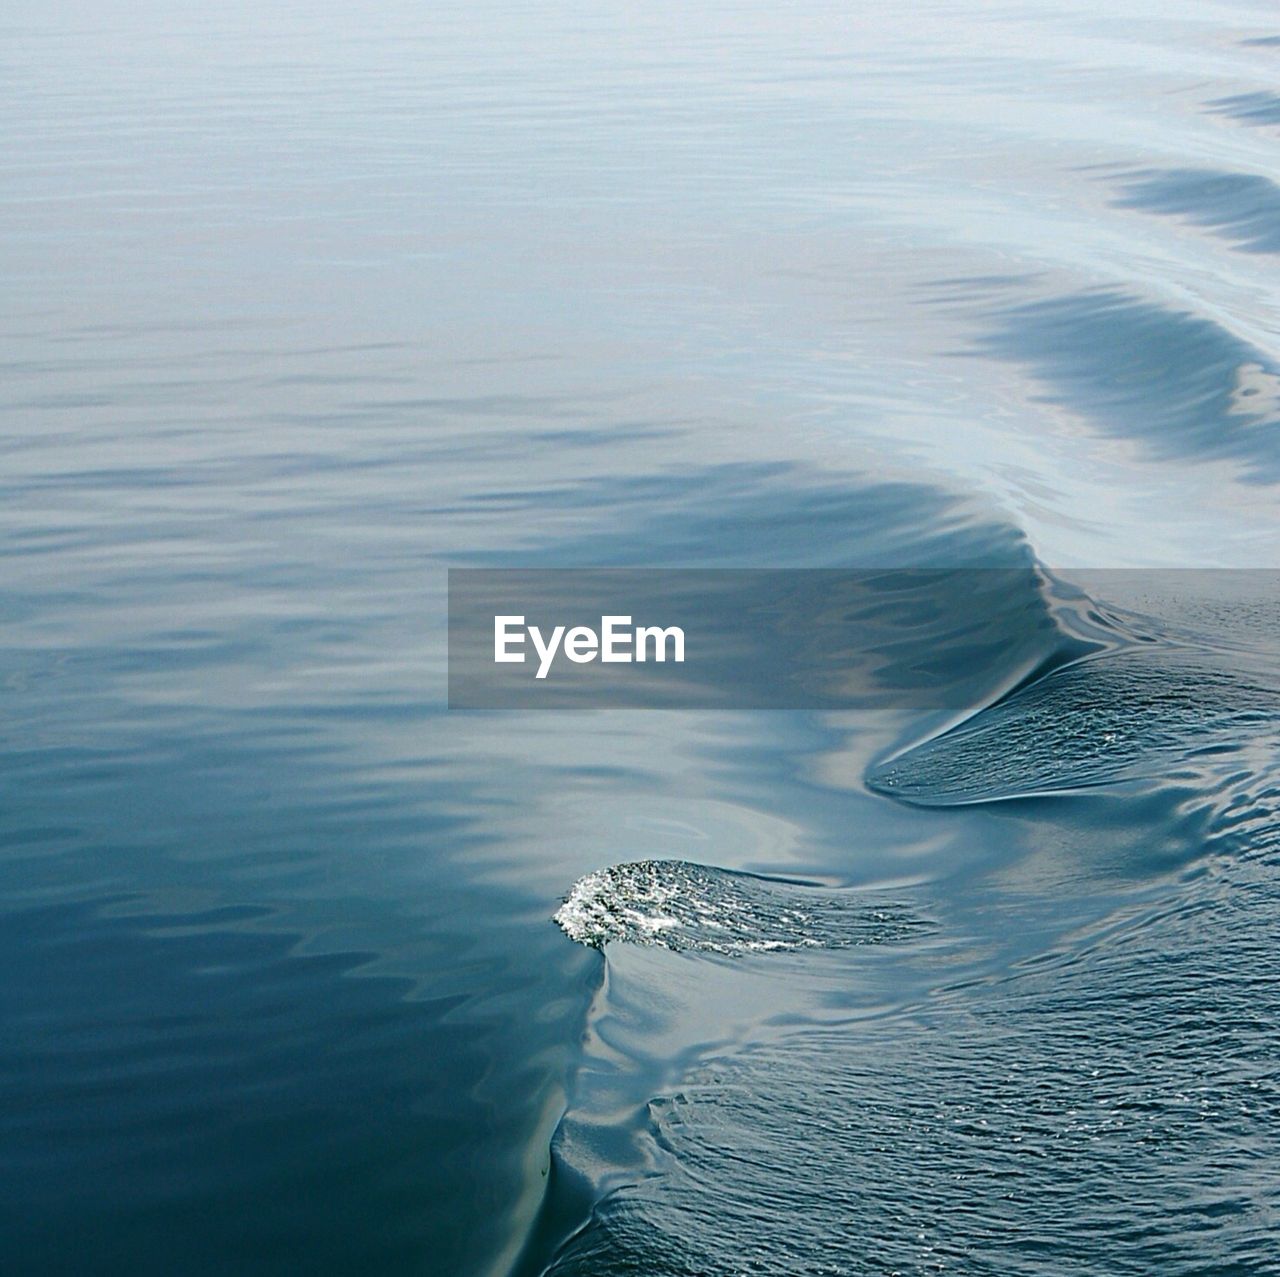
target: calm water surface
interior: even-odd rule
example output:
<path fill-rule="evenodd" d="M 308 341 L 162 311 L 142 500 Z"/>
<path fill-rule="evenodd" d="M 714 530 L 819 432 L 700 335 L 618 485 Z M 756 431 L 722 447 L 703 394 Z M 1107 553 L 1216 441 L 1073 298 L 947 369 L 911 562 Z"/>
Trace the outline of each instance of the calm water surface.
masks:
<path fill-rule="evenodd" d="M 1275 1272 L 1280 1148 L 1280 791 L 1275 579 L 1256 572 L 1132 578 L 1111 569 L 1280 567 L 1280 20 L 1272 6 L 1231 1 L 875 4 L 221 5 L 202 11 L 103 2 L 5 8 L 0 63 L 3 423 L 0 427 L 0 1266 L 13 1272 L 131 1274 L 1257 1274 Z M 445 572 L 450 566 L 844 567 L 973 563 L 1041 565 L 1010 610 L 1009 652 L 1094 655 L 984 709 L 1024 669 L 971 670 L 946 643 L 955 617 L 933 617 L 909 654 L 970 691 L 968 725 L 909 703 L 862 714 L 635 712 L 452 715 L 445 710 Z"/>

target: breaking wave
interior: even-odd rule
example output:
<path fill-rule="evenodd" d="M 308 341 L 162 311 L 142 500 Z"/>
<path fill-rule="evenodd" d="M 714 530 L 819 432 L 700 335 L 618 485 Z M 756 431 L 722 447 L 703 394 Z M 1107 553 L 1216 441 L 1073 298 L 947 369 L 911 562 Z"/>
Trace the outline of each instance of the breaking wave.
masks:
<path fill-rule="evenodd" d="M 677 860 L 647 860 L 620 864 L 587 874 L 575 884 L 554 919 L 573 941 L 597 948 L 617 942 L 730 955 L 815 948 L 843 948 L 905 940 L 929 926 L 898 903 L 869 906 L 856 903 L 847 893 L 830 892 L 806 883 L 724 870 Z"/>

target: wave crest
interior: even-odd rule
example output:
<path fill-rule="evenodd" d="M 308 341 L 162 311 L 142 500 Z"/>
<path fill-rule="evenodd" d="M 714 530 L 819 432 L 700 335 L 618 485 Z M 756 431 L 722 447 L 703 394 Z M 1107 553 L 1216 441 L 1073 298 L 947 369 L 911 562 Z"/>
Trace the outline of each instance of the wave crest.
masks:
<path fill-rule="evenodd" d="M 677 860 L 647 860 L 619 864 L 587 874 L 576 882 L 553 919 L 573 941 L 597 948 L 616 942 L 734 955 L 813 948 L 841 948 L 905 940 L 929 925 L 900 904 L 888 903 L 871 907 L 857 903 L 848 894 L 823 890 L 810 884 L 729 871 Z"/>

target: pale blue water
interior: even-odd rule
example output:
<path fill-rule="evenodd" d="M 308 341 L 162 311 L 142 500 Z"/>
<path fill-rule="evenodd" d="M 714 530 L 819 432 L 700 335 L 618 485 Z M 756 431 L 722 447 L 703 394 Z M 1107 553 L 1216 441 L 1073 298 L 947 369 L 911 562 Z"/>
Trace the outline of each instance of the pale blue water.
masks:
<path fill-rule="evenodd" d="M 0 1002 L 0 1267 L 12 1272 L 97 1274 L 1256 1274 L 1276 1272 L 1280 1083 L 1275 634 L 1280 462 L 1280 16 L 1250 3 L 596 4 L 422 6 L 8 6 L 0 55 L 3 424 L 0 428 Z M 625 712 L 460 715 L 445 711 L 445 571 L 460 566 L 827 567 L 1038 562 L 1043 584 L 1008 602 L 1010 667 L 974 670 L 950 642 L 966 613 L 926 618 L 903 662 L 973 689 L 968 705 L 930 712 L 916 697 L 866 713 Z M 1041 655 L 1094 653 L 990 706 Z M 1255 569 L 1150 577 L 1111 569 Z"/>

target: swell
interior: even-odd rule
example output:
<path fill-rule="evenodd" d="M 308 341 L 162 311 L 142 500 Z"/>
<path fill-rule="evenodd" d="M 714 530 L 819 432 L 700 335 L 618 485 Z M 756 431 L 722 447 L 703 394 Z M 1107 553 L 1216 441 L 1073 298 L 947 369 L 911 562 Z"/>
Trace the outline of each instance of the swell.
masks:
<path fill-rule="evenodd" d="M 1180 218 L 1211 231 L 1241 251 L 1259 254 L 1280 254 L 1280 187 L 1268 177 L 1258 174 L 1208 169 L 1183 168 L 1138 170 L 1121 178 L 1122 193 L 1113 201 L 1115 207 Z"/>
<path fill-rule="evenodd" d="M 590 1243 L 599 1220 L 641 1185 L 679 1173 L 664 1126 L 673 1112 L 667 1096 L 701 1064 L 700 1026 L 671 1046 L 655 1050 L 646 1034 L 671 1036 L 660 1007 L 671 990 L 691 981 L 710 988 L 716 962 L 745 972 L 748 985 L 754 971 L 784 969 L 781 979 L 807 976 L 805 964 L 821 957 L 914 947 L 934 934 L 937 924 L 909 898 L 659 857 L 604 866 L 580 878 L 567 892 L 554 918 L 570 940 L 599 950 L 599 982 L 564 1112 L 551 1141 L 544 1202 L 512 1277 L 591 1269 Z M 987 601 L 999 641 L 975 646 L 963 619 L 965 598 L 962 573 L 947 576 L 949 592 L 940 595 L 936 581 L 919 591 L 911 574 L 886 573 L 886 594 L 901 586 L 894 613 L 915 618 L 891 653 L 892 669 L 911 705 L 910 677 L 973 687 L 987 696 L 1096 650 L 1107 640 L 1112 622 L 1086 596 L 1033 564 L 999 578 L 1017 587 Z M 638 1024 L 638 1051 L 616 1029 L 623 1021 Z M 614 1256 L 601 1271 L 632 1272 Z M 640 1273 L 656 1262 L 651 1256 L 637 1262 Z M 974 669 L 977 651 L 984 655 L 980 673 Z"/>
<path fill-rule="evenodd" d="M 654 1007 L 686 979 L 707 979 L 709 971 L 699 965 L 680 971 L 669 963 L 717 961 L 774 963 L 785 956 L 906 944 L 928 937 L 935 924 L 906 903 L 852 890 L 833 891 L 811 883 L 729 871 L 677 860 L 624 863 L 583 877 L 570 892 L 555 919 L 569 938 L 599 951 L 599 981 L 584 1035 L 584 1046 L 563 1114 L 550 1142 L 547 1183 L 542 1205 L 511 1277 L 537 1277 L 577 1263 L 600 1218 L 641 1185 L 679 1172 L 663 1125 L 671 1113 L 667 1095 L 700 1064 L 703 1048 L 688 1039 L 671 1054 L 627 1051 L 610 1027 L 620 1021 L 638 1022 L 640 1035 L 670 1031 Z M 618 950 L 653 954 L 654 963 L 619 976 Z M 610 1265 L 608 1272 L 632 1271 Z"/>
<path fill-rule="evenodd" d="M 1083 791 L 1127 781 L 1152 780 L 1203 773 L 1230 774 L 1244 760 L 1249 771 L 1258 769 L 1257 752 L 1271 750 L 1280 718 L 1280 665 L 1273 640 L 1278 582 L 1271 572 L 1096 573 L 1114 589 L 1161 596 L 1178 614 L 1166 622 L 1111 606 L 1105 609 L 1113 642 L 1085 656 L 1045 671 L 947 730 L 871 766 L 865 780 L 872 791 L 921 806 L 946 807 Z"/>
<path fill-rule="evenodd" d="M 1154 656 L 1150 651 L 1109 654 L 1057 669 L 984 710 L 960 726 L 875 766 L 866 777 L 869 787 L 882 794 L 924 806 L 952 806 L 1072 792 L 1130 780 L 1159 778 L 1195 761 L 1229 761 L 1280 714 L 1280 687 L 1254 672 L 1222 669 L 1205 660 L 1201 654 L 1173 651 Z"/>
<path fill-rule="evenodd" d="M 1141 778 L 1173 786 L 1134 832 L 1139 846 L 1156 840 L 1150 821 L 1192 820 L 1201 867 L 1133 915 L 1110 920 L 965 995 L 933 997 L 901 1017 L 837 1030 L 809 1027 L 801 1037 L 694 1061 L 656 1084 L 630 1122 L 630 1138 L 648 1151 L 644 1173 L 614 1179 L 603 1192 L 578 1179 L 579 1225 L 551 1238 L 532 1273 L 719 1277 L 746 1270 L 788 1274 L 920 1272 L 1036 1273 L 1065 1269 L 1133 1274 L 1266 1271 L 1278 1198 L 1268 1168 L 1280 1154 L 1273 1128 L 1256 1119 L 1280 1103 L 1269 1043 L 1277 1006 L 1280 899 L 1272 872 L 1280 854 L 1280 771 L 1275 756 L 1280 679 L 1269 641 L 1275 606 L 1269 579 L 1248 574 L 1233 583 L 1234 607 L 1187 598 L 1189 581 L 1178 578 L 1177 615 L 1165 621 L 1092 602 L 1071 615 L 1112 631 L 1112 645 L 1039 674 L 955 727 L 871 770 L 872 788 L 918 805 L 998 804 L 1007 798 L 1092 791 Z M 1060 817 L 1075 839 L 1106 827 L 1095 805 Z M 671 872 L 706 890 L 717 875 L 682 867 Z M 1228 632 L 1201 632 L 1206 617 L 1216 617 Z M 625 920 L 607 941 L 631 939 Z M 639 872 L 643 899 L 654 868 Z"/>
<path fill-rule="evenodd" d="M 963 1003 L 947 1001 L 887 1028 L 810 1033 L 802 1045 L 770 1046 L 696 1069 L 651 1108 L 655 1141 L 669 1150 L 669 1169 L 601 1202 L 549 1270 L 561 1277 L 604 1273 L 718 1277 L 746 1271 L 810 1275 L 948 1271 L 969 1274 L 1115 1273 L 1129 1275 L 1269 1272 L 1279 1197 L 1270 1171 L 1280 1150 L 1271 1114 L 1280 1100 L 1269 1041 L 1280 1005 L 1274 976 L 1280 900 L 1271 874 L 1236 872 L 1228 881 L 1204 882 L 1164 916 L 1067 960 L 1029 969 Z"/>
<path fill-rule="evenodd" d="M 1280 850 L 1274 730 L 1280 711 L 1280 680 L 1269 652 L 1126 611 L 1043 573 L 1042 591 L 1055 633 L 1031 664 L 1009 662 L 997 693 L 974 698 L 965 721 L 930 731 L 865 772 L 869 791 L 915 807 L 1001 809 L 1009 800 L 1124 793 L 1133 785 L 1167 786 L 1147 815 L 1172 824 L 1187 806 L 1205 819 L 1200 879 L 1166 911 L 1108 943 L 1086 944 L 1009 981 L 1011 992 L 976 997 L 865 1038 L 811 1035 L 804 1049 L 768 1047 L 674 1072 L 628 1115 L 634 1175 L 615 1160 L 610 1181 L 577 1169 L 573 1111 L 562 1124 L 549 1203 L 558 1203 L 521 1273 L 648 1275 L 960 1271 L 978 1273 L 1264 1271 L 1277 1198 L 1265 1171 L 1280 1152 L 1249 1114 L 1280 1102 L 1265 1063 L 1276 1008 L 1273 953 L 1280 949 L 1280 901 L 1263 868 Z M 1280 368 L 1267 343 L 1192 305 L 1168 304 L 1129 283 L 1074 291 L 996 312 L 973 353 L 1027 368 L 1047 395 L 1098 434 L 1132 443 L 1142 460 L 1194 469 L 1225 461 L 1251 486 L 1279 481 Z M 693 979 L 707 960 L 843 947 L 838 913 L 808 885 L 734 875 L 712 867 L 656 860 L 606 867 L 577 884 L 559 920 L 572 938 L 601 947 L 606 1002 L 610 946 L 675 951 Z M 1116 206 L 1186 220 L 1252 255 L 1279 252 L 1280 194 L 1267 177 L 1180 168 L 1132 171 Z M 1277 96 L 1259 92 L 1217 99 L 1207 109 L 1245 124 L 1275 124 Z M 900 663 L 905 672 L 930 660 L 923 646 Z M 811 933 L 790 925 L 801 913 L 819 921 Z M 1094 832 L 1065 818 L 1077 843 Z M 1244 929 L 1238 950 L 1223 942 Z"/>
<path fill-rule="evenodd" d="M 1279 931 L 1280 905 L 1266 869 L 1280 851 L 1274 729 L 1280 720 L 1280 665 L 1272 654 L 1276 607 L 1273 577 L 1238 573 L 1226 590 L 1217 575 L 1099 575 L 1105 590 L 1086 592 L 1044 572 L 1041 589 L 1061 639 L 1033 674 L 953 726 L 873 766 L 865 777 L 871 791 L 920 807 L 980 806 L 1045 795 L 1084 794 L 1138 781 L 1173 785 L 1156 818 L 1168 825 L 1180 805 L 1199 812 L 1201 859 L 1229 858 L 1229 873 L 1193 875 L 1193 887 L 1112 938 L 1067 949 L 1010 976 L 1012 992 L 951 1000 L 856 1035 L 807 1031 L 801 1041 L 668 1060 L 665 1071 L 636 1069 L 634 1060 L 590 1064 L 553 1141 L 553 1169 L 543 1213 L 518 1274 L 727 1274 L 740 1265 L 781 1273 L 913 1271 L 941 1263 L 966 1271 L 1027 1271 L 1071 1254 L 1075 1215 L 1092 1213 L 1116 1272 L 1192 1271 L 1209 1250 L 1250 1270 L 1264 1247 L 1258 1214 L 1265 1187 L 1257 1160 L 1230 1147 L 1249 1126 L 1234 1107 L 1258 1099 L 1253 1059 L 1266 1036 L 1249 1000 L 1259 989 L 1221 956 L 1220 936 L 1246 919 L 1260 939 Z M 656 949 L 689 964 L 681 978 L 700 978 L 707 959 L 766 964 L 816 951 L 908 942 L 941 926 L 901 901 L 885 908 L 853 893 L 672 860 L 613 865 L 576 883 L 557 919 L 571 938 L 602 949 L 598 1017 L 617 1013 L 619 994 L 610 990 L 610 951 Z M 1129 1174 L 1144 1180 L 1168 1207 L 1126 1223 L 1131 1204 L 1115 1187 Z M 1183 1045 L 1242 1052 L 1193 1078 Z M 1212 1175 L 1180 1174 L 1151 1141 L 1179 1149 L 1189 1164 L 1213 1164 Z M 1017 1207 L 1001 1206 L 1009 1177 L 1037 1187 Z M 1211 1023 L 1198 1018 L 1211 988 L 1227 994 Z M 1134 595 L 1166 601 L 1163 615 L 1126 607 Z M 1170 1216 L 1189 1240 L 1169 1241 Z M 1259 938 L 1258 962 L 1272 961 Z"/>
<path fill-rule="evenodd" d="M 1082 416 L 1102 434 L 1134 441 L 1150 460 L 1201 465 L 1216 460 L 1236 463 L 1242 479 L 1262 485 L 1280 481 L 1280 456 L 1275 443 L 1275 428 L 1280 419 L 1280 367 L 1270 353 L 1208 316 L 1159 302 L 1117 286 L 1079 291 L 1008 308 L 992 316 L 988 332 L 977 342 L 975 353 L 1023 365 L 1049 390 L 1049 401 Z M 1186 206 L 1184 186 L 1164 178 L 1146 198 L 1169 207 Z M 1243 225 L 1242 236 L 1262 236 L 1251 213 L 1239 210 L 1204 214 L 1206 218 L 1223 217 L 1223 227 Z"/>

